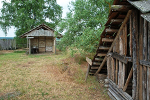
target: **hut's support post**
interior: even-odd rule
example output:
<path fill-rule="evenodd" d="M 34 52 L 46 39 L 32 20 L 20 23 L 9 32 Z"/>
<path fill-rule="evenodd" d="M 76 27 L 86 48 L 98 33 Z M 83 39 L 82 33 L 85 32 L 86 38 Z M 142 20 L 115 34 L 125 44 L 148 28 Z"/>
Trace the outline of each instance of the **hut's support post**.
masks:
<path fill-rule="evenodd" d="M 55 55 L 56 53 L 56 38 L 54 38 L 54 50 L 53 48 Z"/>
<path fill-rule="evenodd" d="M 31 53 L 31 40 L 29 38 L 29 56 Z"/>
<path fill-rule="evenodd" d="M 27 49 L 28 47 L 28 43 L 29 45 L 28 40 L 28 35 L 27 38 Z"/>

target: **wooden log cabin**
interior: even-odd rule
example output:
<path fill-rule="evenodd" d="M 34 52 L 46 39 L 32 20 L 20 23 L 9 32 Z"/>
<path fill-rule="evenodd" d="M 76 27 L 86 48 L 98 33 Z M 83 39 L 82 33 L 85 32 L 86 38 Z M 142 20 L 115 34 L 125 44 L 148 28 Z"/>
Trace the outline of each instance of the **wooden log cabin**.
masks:
<path fill-rule="evenodd" d="M 114 2 L 112 6 L 111 5 L 111 9 L 108 20 L 105 25 L 105 28 L 100 37 L 100 39 L 99 46 L 93 59 L 91 61 L 88 57 L 87 59 L 88 64 L 89 62 L 88 74 L 92 75 L 105 74 L 106 74 L 109 81 L 108 95 L 109 95 L 111 99 L 116 100 L 150 100 L 150 0 L 114 0 Z"/>
<path fill-rule="evenodd" d="M 56 53 L 56 38 L 54 36 L 54 30 L 46 25 L 44 24 L 42 24 L 38 26 L 25 33 L 20 36 L 22 38 L 27 38 L 27 48 L 29 48 L 28 51 L 29 49 L 29 54 L 34 53 L 32 54 L 37 53 L 51 52 Z"/>

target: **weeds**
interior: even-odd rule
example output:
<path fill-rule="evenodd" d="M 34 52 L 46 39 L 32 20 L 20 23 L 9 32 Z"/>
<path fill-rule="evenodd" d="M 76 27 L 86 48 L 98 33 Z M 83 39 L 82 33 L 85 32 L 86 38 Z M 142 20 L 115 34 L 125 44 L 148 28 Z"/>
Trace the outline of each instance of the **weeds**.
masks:
<path fill-rule="evenodd" d="M 100 87 L 98 83 L 93 77 L 89 77 L 86 84 L 84 81 L 85 77 L 85 70 L 83 70 L 87 67 L 84 67 L 77 62 L 76 63 L 75 57 L 77 57 L 76 60 L 79 56 L 71 57 L 67 54 L 62 53 L 58 55 L 30 55 L 28 56 L 24 54 L 26 53 L 6 53 L 8 54 L 0 55 L 0 62 L 0 97 L 5 94 L 9 93 L 11 91 L 20 91 L 21 94 L 14 97 L 10 97 L 10 99 L 20 99 L 37 100 L 41 99 L 50 100 L 48 99 L 56 100 L 54 99 L 61 100 L 75 100 L 79 99 L 86 100 L 90 99 L 93 100 L 97 99 L 106 100 L 108 99 L 107 95 L 103 94 L 101 94 L 101 90 L 104 87 Z M 84 59 L 80 61 L 84 62 Z M 63 70 L 63 73 L 59 72 Z"/>

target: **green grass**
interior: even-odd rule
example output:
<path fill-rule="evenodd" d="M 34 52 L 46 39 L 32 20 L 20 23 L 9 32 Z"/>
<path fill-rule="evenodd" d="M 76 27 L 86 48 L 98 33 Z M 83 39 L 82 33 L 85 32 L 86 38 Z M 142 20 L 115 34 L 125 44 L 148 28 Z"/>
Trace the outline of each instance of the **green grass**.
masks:
<path fill-rule="evenodd" d="M 73 57 L 69 57 L 69 56 L 63 53 L 61 53 L 58 55 L 27 55 L 23 52 L 13 52 L 11 53 L 3 53 L 3 55 L 0 55 L 0 100 L 4 98 L 4 99 L 17 100 L 27 100 L 25 99 L 32 100 L 79 100 L 77 99 L 86 100 L 93 100 L 97 99 L 104 100 L 109 100 L 109 98 L 106 93 L 102 92 L 103 93 L 100 92 L 104 90 L 97 81 L 95 81 L 94 77 L 89 77 L 87 83 L 84 81 L 85 77 L 85 69 L 84 71 L 86 65 L 83 66 L 76 62 Z M 13 92 L 14 93 L 18 92 L 21 94 L 12 97 L 8 97 L 5 95 Z M 65 65 L 66 63 L 68 67 L 62 74 L 61 72 Z"/>

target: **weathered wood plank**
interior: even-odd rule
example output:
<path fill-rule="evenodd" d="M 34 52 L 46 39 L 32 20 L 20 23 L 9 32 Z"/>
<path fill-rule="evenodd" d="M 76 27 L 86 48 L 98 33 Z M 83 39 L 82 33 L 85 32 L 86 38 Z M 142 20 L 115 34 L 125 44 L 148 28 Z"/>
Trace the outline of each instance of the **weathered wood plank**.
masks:
<path fill-rule="evenodd" d="M 88 74 L 89 76 L 90 67 L 91 67 L 89 63 L 88 65 L 88 68 L 86 73 L 85 82 L 87 82 Z"/>
<path fill-rule="evenodd" d="M 113 58 L 111 56 L 111 63 L 112 67 L 111 76 L 112 81 L 116 80 L 115 79 L 115 62 Z"/>
<path fill-rule="evenodd" d="M 150 67 L 150 62 L 149 61 L 141 60 L 140 59 L 140 64 L 144 66 Z"/>
<path fill-rule="evenodd" d="M 109 50 L 110 47 L 107 47 L 101 46 L 100 45 L 99 50 Z"/>
<path fill-rule="evenodd" d="M 132 22 L 133 20 L 131 15 L 130 17 L 130 56 L 132 57 L 133 56 L 132 53 L 133 52 L 132 45 L 132 26 L 133 28 L 132 24 L 134 24 Z"/>
<path fill-rule="evenodd" d="M 129 74 L 124 87 L 123 86 L 123 91 L 126 91 L 128 85 L 131 79 L 133 72 L 133 67 L 132 67 Z"/>
<path fill-rule="evenodd" d="M 147 73 L 147 99 L 149 100 L 150 98 L 150 68 L 148 68 Z M 148 24 L 148 60 L 150 63 L 150 21 Z"/>
<path fill-rule="evenodd" d="M 95 61 L 103 61 L 103 59 L 101 58 L 95 58 Z"/>
<path fill-rule="evenodd" d="M 126 12 L 131 9 L 131 6 L 123 5 L 112 5 L 111 7 L 111 11 L 117 11 Z"/>
<path fill-rule="evenodd" d="M 147 22 L 144 18 L 144 28 L 143 41 L 143 60 L 145 60 L 146 61 L 148 57 L 148 53 L 147 44 L 148 44 L 147 41 L 148 43 L 147 38 Z M 147 86 L 146 88 L 147 82 L 147 70 L 146 66 L 143 66 L 143 100 L 146 100 L 147 98 L 146 94 L 147 96 L 147 89 L 146 91 Z M 140 62 L 141 62 L 141 61 L 140 60 Z"/>
<path fill-rule="evenodd" d="M 119 78 L 118 78 L 118 88 L 122 88 L 123 89 L 123 86 L 124 86 L 124 70 L 123 70 L 124 68 L 123 67 L 124 67 L 123 64 L 121 61 L 119 61 L 119 75 L 118 76 Z M 119 36 L 119 53 L 120 55 L 123 55 L 123 30 L 120 32 L 120 36 Z M 124 28 L 123 28 L 124 29 Z"/>
<path fill-rule="evenodd" d="M 86 60 L 90 66 L 91 64 L 92 66 L 92 60 L 87 57 L 86 56 Z"/>
<path fill-rule="evenodd" d="M 133 83 L 132 88 L 133 86 L 132 93 L 132 98 L 135 99 L 136 99 L 137 84 L 137 51 L 136 53 L 137 50 L 137 46 L 136 48 L 137 44 L 136 37 L 137 31 L 135 31 L 139 29 L 136 29 L 136 20 L 137 22 L 136 17 L 136 13 L 135 15 L 136 11 L 135 10 L 132 17 L 133 19 L 132 35 L 132 40 L 133 54 Z"/>
<path fill-rule="evenodd" d="M 116 58 L 116 86 L 118 83 L 118 60 Z"/>
<path fill-rule="evenodd" d="M 101 57 L 103 56 L 106 56 L 106 53 L 99 53 L 96 55 Z"/>
<path fill-rule="evenodd" d="M 117 40 L 120 33 L 123 28 L 128 21 L 130 16 L 132 12 L 133 11 L 129 10 L 126 17 L 123 22 L 123 23 L 120 28 L 117 34 L 115 39 L 112 44 L 108 52 L 108 53 L 111 52 L 116 41 Z M 106 55 L 102 63 L 99 68 L 95 74 L 95 75 L 99 73 L 99 72 L 102 68 L 104 65 L 106 61 L 107 58 Z"/>
<path fill-rule="evenodd" d="M 124 40 L 124 54 L 126 57 L 127 53 L 127 25 L 126 23 L 124 30 L 123 38 Z"/>
<path fill-rule="evenodd" d="M 107 56 L 110 56 L 126 64 L 128 63 L 128 58 L 125 56 L 121 55 L 117 53 L 113 53 L 111 52 L 107 54 L 109 55 Z"/>
<path fill-rule="evenodd" d="M 115 39 L 103 38 L 102 37 L 102 42 L 113 42 L 114 40 Z"/>
<path fill-rule="evenodd" d="M 93 65 L 100 65 L 102 63 L 97 62 L 93 62 Z"/>
<path fill-rule="evenodd" d="M 123 19 L 111 19 L 111 23 L 122 23 L 123 21 Z"/>
<path fill-rule="evenodd" d="M 111 57 L 108 57 L 107 60 L 107 72 L 108 70 L 107 74 L 107 78 L 110 79 L 111 79 Z"/>
<path fill-rule="evenodd" d="M 117 33 L 118 31 L 118 29 L 111 29 L 107 28 L 105 31 L 105 32 L 110 33 Z"/>
<path fill-rule="evenodd" d="M 140 25 L 141 29 L 140 27 L 139 41 L 139 54 L 140 60 L 143 60 L 143 28 L 144 30 L 143 23 L 143 19 L 144 18 L 140 17 Z M 143 73 L 142 75 L 143 69 L 142 71 L 143 67 L 144 66 L 140 65 L 140 70 L 139 77 L 140 75 L 139 80 L 139 100 L 142 100 L 143 98 L 143 94 L 142 89 L 143 91 L 142 87 L 142 83 Z"/>

